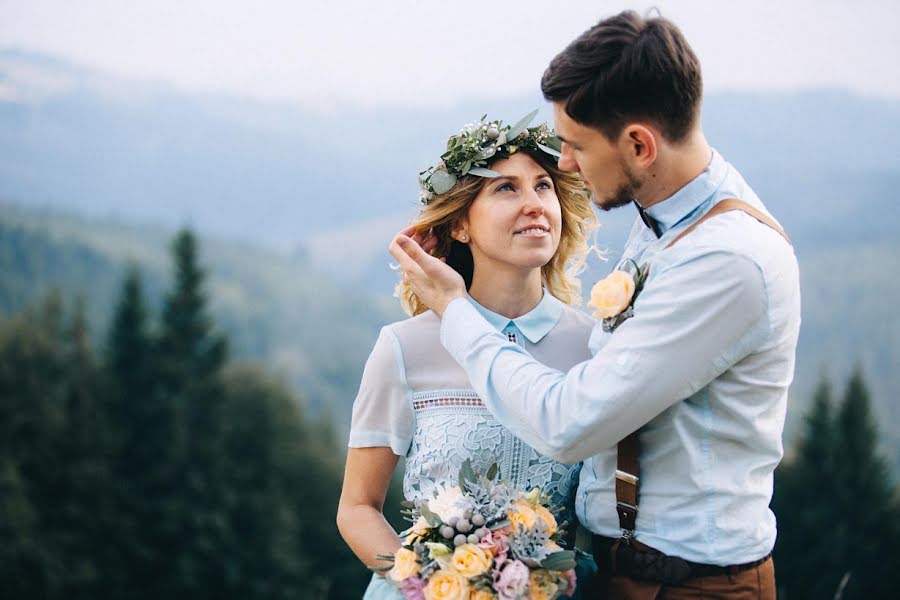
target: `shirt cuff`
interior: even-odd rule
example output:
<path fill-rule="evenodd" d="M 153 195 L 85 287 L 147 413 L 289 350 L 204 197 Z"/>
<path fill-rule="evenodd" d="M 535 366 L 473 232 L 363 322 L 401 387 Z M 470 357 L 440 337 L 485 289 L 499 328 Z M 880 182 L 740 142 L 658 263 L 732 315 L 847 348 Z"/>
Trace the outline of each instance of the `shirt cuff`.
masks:
<path fill-rule="evenodd" d="M 478 339 L 487 334 L 496 333 L 496 329 L 490 324 L 466 298 L 462 297 L 454 300 L 447 305 L 442 318 L 440 335 L 442 346 L 461 364 L 468 351 Z"/>

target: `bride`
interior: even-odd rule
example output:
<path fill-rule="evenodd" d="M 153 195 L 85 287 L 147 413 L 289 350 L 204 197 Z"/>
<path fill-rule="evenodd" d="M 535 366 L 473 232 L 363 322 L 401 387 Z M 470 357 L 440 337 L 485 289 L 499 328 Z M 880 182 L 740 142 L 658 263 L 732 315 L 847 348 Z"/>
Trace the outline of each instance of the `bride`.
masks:
<path fill-rule="evenodd" d="M 472 123 L 450 139 L 442 162 L 422 173 L 420 199 L 424 205 L 412 227 L 437 241 L 433 252 L 464 276 L 470 301 L 491 324 L 544 363 L 563 371 L 589 358 L 588 340 L 593 324 L 592 318 L 570 306 L 579 300 L 579 284 L 571 272 L 587 252 L 587 235 L 595 220 L 579 176 L 558 169 L 553 146 L 559 143 L 547 125 L 526 128 L 533 114 L 511 128 L 497 121 Z M 337 520 L 341 535 L 366 566 L 379 566 L 378 555 L 393 554 L 402 542 L 382 513 L 387 488 L 400 457 L 406 457 L 402 489 L 407 500 L 431 498 L 436 487 L 455 484 L 461 463 L 468 458 L 476 471 L 484 473 L 493 462 L 499 465 L 499 477 L 525 490 L 537 486 L 549 494 L 555 504 L 566 507 L 559 521 L 569 521 L 569 534 L 575 535 L 574 498 L 580 466 L 560 464 L 538 454 L 503 428 L 484 407 L 460 367 L 440 345 L 441 321 L 421 304 L 404 280 L 397 287 L 402 307 L 412 318 L 384 327 L 368 359 L 354 406 L 345 473 Z M 381 576 L 375 575 L 364 598 L 402 598 L 398 591 Z"/>

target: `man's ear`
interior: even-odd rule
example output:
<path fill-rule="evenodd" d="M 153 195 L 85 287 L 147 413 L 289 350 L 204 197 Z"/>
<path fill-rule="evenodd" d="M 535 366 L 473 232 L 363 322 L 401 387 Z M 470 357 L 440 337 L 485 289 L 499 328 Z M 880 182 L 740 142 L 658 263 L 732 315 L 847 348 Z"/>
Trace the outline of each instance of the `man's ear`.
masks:
<path fill-rule="evenodd" d="M 653 128 L 644 124 L 633 123 L 626 126 L 620 135 L 619 142 L 620 149 L 630 165 L 639 169 L 648 169 L 655 161 L 659 150 L 658 141 L 659 133 Z"/>

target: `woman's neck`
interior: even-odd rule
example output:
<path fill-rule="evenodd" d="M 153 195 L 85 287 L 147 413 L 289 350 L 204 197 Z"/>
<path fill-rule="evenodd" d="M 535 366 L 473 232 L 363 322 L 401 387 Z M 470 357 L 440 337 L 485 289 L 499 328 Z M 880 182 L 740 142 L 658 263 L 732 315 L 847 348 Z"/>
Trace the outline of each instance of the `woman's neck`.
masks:
<path fill-rule="evenodd" d="M 536 307 L 541 300 L 543 294 L 541 272 L 540 268 L 527 270 L 515 269 L 479 269 L 475 267 L 472 284 L 469 290 L 470 296 L 482 306 L 491 311 L 511 319 L 519 317 L 529 312 Z"/>

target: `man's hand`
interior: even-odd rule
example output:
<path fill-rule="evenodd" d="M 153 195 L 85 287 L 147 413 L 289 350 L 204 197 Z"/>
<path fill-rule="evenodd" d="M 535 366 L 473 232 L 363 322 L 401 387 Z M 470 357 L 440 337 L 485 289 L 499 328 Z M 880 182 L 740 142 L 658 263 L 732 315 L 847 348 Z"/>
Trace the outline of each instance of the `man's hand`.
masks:
<path fill-rule="evenodd" d="M 406 278 L 419 300 L 431 309 L 440 317 L 449 303 L 455 299 L 466 295 L 465 283 L 461 275 L 441 260 L 430 255 L 427 250 L 433 248 L 437 241 L 430 240 L 423 245 L 421 234 L 416 233 L 414 228 L 410 227 L 397 234 L 389 247 L 389 252 L 398 262 Z"/>

